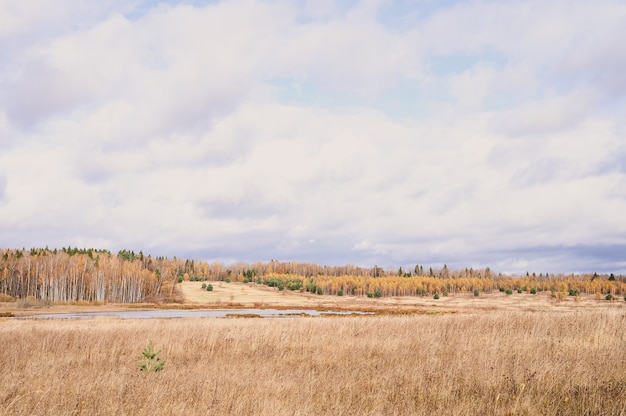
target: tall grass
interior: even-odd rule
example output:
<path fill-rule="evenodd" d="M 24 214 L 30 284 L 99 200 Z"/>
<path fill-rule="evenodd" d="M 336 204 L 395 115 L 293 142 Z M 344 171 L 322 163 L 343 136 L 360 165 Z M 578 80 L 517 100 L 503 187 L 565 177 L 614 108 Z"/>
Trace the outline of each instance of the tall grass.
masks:
<path fill-rule="evenodd" d="M 233 319 L 195 318 L 171 320 L 0 320 L 0 415 L 92 414 L 139 415 L 175 414 L 294 415 L 518 415 L 626 415 L 626 317 L 620 308 L 600 311 L 537 313 L 509 312 L 494 314 L 478 314 L 262 319 Z M 137 369 L 137 357 L 150 339 L 168 362 L 162 372 L 146 374 Z"/>

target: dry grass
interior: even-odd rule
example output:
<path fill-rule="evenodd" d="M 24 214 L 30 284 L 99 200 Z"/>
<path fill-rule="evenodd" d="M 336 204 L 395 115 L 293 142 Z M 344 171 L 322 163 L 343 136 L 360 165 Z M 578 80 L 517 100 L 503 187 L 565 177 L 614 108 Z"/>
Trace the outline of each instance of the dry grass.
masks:
<path fill-rule="evenodd" d="M 0 415 L 86 414 L 145 415 L 165 414 L 304 415 L 507 415 L 626 415 L 626 316 L 622 307 L 544 313 L 505 311 L 499 313 L 349 317 L 255 319 L 194 318 L 167 320 L 0 320 Z M 164 371 L 145 375 L 136 368 L 137 356 L 152 338 L 167 362 Z"/>
<path fill-rule="evenodd" d="M 207 291 L 201 288 L 202 282 L 184 282 L 177 285 L 180 295 L 184 301 L 182 307 L 222 307 L 226 306 L 241 307 L 258 307 L 316 309 L 371 310 L 393 312 L 405 312 L 446 311 L 465 312 L 522 311 L 544 312 L 597 309 L 601 310 L 610 305 L 626 308 L 626 302 L 620 298 L 610 302 L 588 295 L 572 297 L 568 296 L 553 296 L 548 292 L 542 292 L 535 295 L 527 293 L 508 295 L 498 292 L 476 296 L 470 293 L 452 295 L 435 300 L 431 297 L 412 296 L 386 297 L 371 299 L 366 297 L 325 295 L 321 296 L 304 292 L 286 290 L 282 292 L 275 288 L 254 284 L 212 282 L 213 291 Z"/>
<path fill-rule="evenodd" d="M 4 313 L 19 316 L 55 313 L 75 313 L 93 311 L 106 311 L 145 308 L 176 309 L 241 308 L 260 308 L 375 311 L 383 313 L 434 313 L 447 312 L 474 313 L 479 312 L 488 313 L 508 311 L 546 312 L 546 313 L 588 310 L 603 310 L 608 307 L 626 310 L 626 302 L 621 298 L 610 301 L 590 295 L 572 297 L 568 296 L 552 296 L 548 291 L 534 295 L 527 293 L 507 295 L 499 292 L 474 296 L 470 293 L 456 294 L 436 300 L 429 296 L 384 297 L 373 299 L 365 297 L 348 296 L 318 295 L 296 291 L 279 291 L 275 288 L 254 284 L 212 282 L 214 290 L 209 292 L 201 288 L 202 282 L 185 282 L 176 286 L 177 296 L 183 302 L 151 304 L 123 304 L 78 302 L 68 303 L 54 303 L 21 299 L 10 302 L 0 302 L 0 314 Z"/>

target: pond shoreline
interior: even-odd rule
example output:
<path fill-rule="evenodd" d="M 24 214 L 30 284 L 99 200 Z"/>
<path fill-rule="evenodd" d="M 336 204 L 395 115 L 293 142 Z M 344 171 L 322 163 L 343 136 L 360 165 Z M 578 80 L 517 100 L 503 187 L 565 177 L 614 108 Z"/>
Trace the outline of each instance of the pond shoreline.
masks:
<path fill-rule="evenodd" d="M 323 311 L 312 309 L 273 309 L 242 308 L 238 309 L 154 309 L 86 312 L 60 313 L 48 313 L 18 316 L 13 319 L 84 319 L 105 318 L 128 319 L 171 319 L 201 317 L 210 318 L 251 317 L 270 318 L 299 316 L 314 317 L 329 315 L 371 315 L 375 313 L 371 312 L 357 311 L 333 311 L 331 310 Z"/>

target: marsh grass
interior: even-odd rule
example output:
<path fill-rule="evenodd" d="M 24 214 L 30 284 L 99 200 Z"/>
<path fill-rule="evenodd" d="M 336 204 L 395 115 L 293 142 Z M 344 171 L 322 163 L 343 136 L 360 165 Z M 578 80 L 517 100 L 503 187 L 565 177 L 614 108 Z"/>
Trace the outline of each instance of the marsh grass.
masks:
<path fill-rule="evenodd" d="M 27 296 L 27 297 L 17 300 L 16 307 L 22 309 L 30 309 L 32 308 L 37 309 L 47 307 L 51 305 L 51 302 L 38 299 L 33 296 Z"/>
<path fill-rule="evenodd" d="M 356 316 L 315 318 L 243 319 L 196 318 L 151 320 L 0 320 L 0 367 L 3 373 L 0 388 L 0 415 L 91 414 L 280 415 L 538 415 L 626 415 L 626 316 L 621 309 L 543 313 L 516 312 L 469 314 Z M 162 372 L 149 374 L 149 380 L 136 367 L 137 351 L 145 347 L 147 340 L 154 340 L 169 362 Z"/>

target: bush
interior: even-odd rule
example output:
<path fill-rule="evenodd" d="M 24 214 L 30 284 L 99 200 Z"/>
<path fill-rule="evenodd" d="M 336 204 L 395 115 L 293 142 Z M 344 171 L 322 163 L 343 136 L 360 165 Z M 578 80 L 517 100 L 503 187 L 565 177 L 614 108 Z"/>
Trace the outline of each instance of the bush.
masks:
<path fill-rule="evenodd" d="M 317 294 L 319 295 L 323 295 L 323 291 L 321 287 L 318 287 L 317 290 Z"/>
<path fill-rule="evenodd" d="M 15 300 L 15 298 L 9 295 L 2 293 L 0 293 L 0 302 L 14 302 Z"/>
<path fill-rule="evenodd" d="M 343 290 L 339 290 L 337 293 L 337 296 L 343 296 L 344 294 Z"/>
<path fill-rule="evenodd" d="M 17 301 L 17 305 L 15 305 L 19 308 L 25 309 L 34 308 L 40 308 L 50 306 L 50 302 L 41 300 L 38 299 L 33 296 L 27 296 L 26 298 L 22 298 Z"/>
<path fill-rule="evenodd" d="M 432 297 L 437 300 L 437 299 L 441 298 L 440 297 L 438 293 L 434 293 L 436 294 Z"/>
<path fill-rule="evenodd" d="M 373 295 L 374 295 L 375 298 L 379 298 L 382 297 L 382 294 L 380 290 L 376 290 Z"/>
<path fill-rule="evenodd" d="M 523 291 L 521 288 L 518 288 L 517 291 L 517 293 L 521 294 Z"/>
<path fill-rule="evenodd" d="M 531 288 L 530 292 L 531 294 L 535 294 L 537 293 L 537 289 L 534 287 L 532 288 Z"/>
<path fill-rule="evenodd" d="M 448 296 L 448 292 L 447 291 L 443 291 L 445 292 L 442 292 L 442 296 L 447 297 Z"/>
<path fill-rule="evenodd" d="M 512 295 L 513 291 L 511 290 L 513 289 L 507 288 L 505 292 L 507 296 L 508 295 Z"/>
<path fill-rule="evenodd" d="M 227 283 L 231 283 L 231 279 L 230 278 L 226 278 L 225 281 Z"/>
<path fill-rule="evenodd" d="M 475 289 L 473 293 L 475 297 L 478 297 L 479 295 L 479 290 L 477 289 Z"/>
<path fill-rule="evenodd" d="M 213 291 L 213 287 L 212 284 L 209 284 L 206 286 L 206 290 L 209 291 Z"/>
<path fill-rule="evenodd" d="M 202 287 L 201 285 L 202 289 L 206 289 L 207 286 L 206 283 L 202 283 Z"/>
<path fill-rule="evenodd" d="M 568 292 L 568 296 L 577 296 L 578 294 L 578 290 L 574 289 L 569 289 Z"/>
<path fill-rule="evenodd" d="M 605 298 L 605 299 L 609 301 L 613 299 L 613 297 L 611 293 L 608 293 Z"/>
<path fill-rule="evenodd" d="M 290 290 L 299 290 L 303 288 L 303 284 L 302 281 L 298 280 L 287 279 L 286 284 L 287 288 Z"/>
<path fill-rule="evenodd" d="M 157 372 L 163 370 L 166 361 L 161 359 L 157 357 L 161 352 L 161 350 L 155 351 L 152 340 L 151 339 L 148 345 L 142 352 L 142 356 L 137 357 L 139 361 L 137 365 L 141 371 L 150 372 Z"/>
<path fill-rule="evenodd" d="M 368 292 L 367 295 L 368 298 L 372 298 L 374 297 L 374 293 L 372 292 Z"/>

